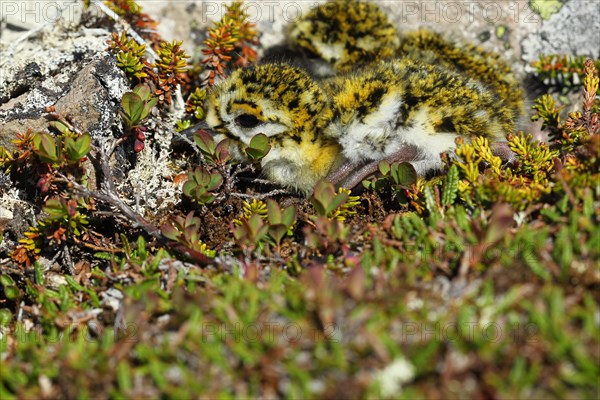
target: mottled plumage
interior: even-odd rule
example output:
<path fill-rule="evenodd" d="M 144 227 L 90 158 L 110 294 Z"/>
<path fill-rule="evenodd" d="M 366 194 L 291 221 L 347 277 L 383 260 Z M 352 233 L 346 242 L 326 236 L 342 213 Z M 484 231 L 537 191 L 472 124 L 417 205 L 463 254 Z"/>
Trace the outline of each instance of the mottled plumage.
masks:
<path fill-rule="evenodd" d="M 263 133 L 270 138 L 272 149 L 261 163 L 264 175 L 275 183 L 308 194 L 319 179 L 327 178 L 338 185 L 352 187 L 375 170 L 380 160 L 411 162 L 420 174 L 439 168 L 441 164 L 440 153 L 453 150 L 456 137 L 470 138 L 477 135 L 488 137 L 492 142 L 500 142 L 515 129 L 515 122 L 522 113 L 523 94 L 518 81 L 500 57 L 475 46 L 462 46 L 446 40 L 434 32 L 419 31 L 399 37 L 395 28 L 376 4 L 354 0 L 341 0 L 327 3 L 317 7 L 291 25 L 288 37 L 293 47 L 313 57 L 317 67 L 311 71 L 318 76 L 337 75 L 317 82 L 302 70 L 285 64 L 267 64 L 235 72 L 213 91 L 207 102 L 207 123 L 219 136 L 233 139 L 232 152 L 239 160 L 245 157 L 240 145 L 248 145 L 254 134 Z M 324 72 L 321 65 L 330 66 Z"/>
<path fill-rule="evenodd" d="M 308 194 L 316 182 L 326 177 L 338 160 L 340 153 L 340 147 L 333 139 L 324 137 L 322 133 L 325 125 L 330 119 L 330 112 L 328 100 L 320 87 L 302 70 L 285 65 L 270 64 L 237 70 L 219 85 L 208 97 L 206 123 L 217 135 L 217 140 L 227 137 L 233 140 L 232 153 L 239 160 L 244 160 L 244 154 L 241 150 L 241 144 L 248 145 L 253 136 L 262 133 L 270 138 L 271 150 L 261 162 L 262 172 L 270 180 L 283 186 Z"/>
<path fill-rule="evenodd" d="M 324 91 L 302 70 L 284 65 L 265 65 L 237 71 L 214 90 L 207 102 L 207 125 L 222 137 L 233 139 L 233 154 L 240 159 L 244 158 L 240 145 L 247 145 L 255 134 L 262 133 L 269 136 L 272 149 L 261 163 L 264 175 L 273 182 L 308 194 L 318 180 L 328 177 L 336 183 L 351 187 L 364 177 L 351 175 L 354 170 L 382 160 L 412 162 L 420 174 L 441 166 L 440 153 L 454 148 L 456 136 L 471 137 L 477 135 L 487 136 L 494 142 L 515 128 L 513 115 L 496 94 L 481 83 L 453 70 L 405 58 L 376 64 L 367 69 L 325 81 Z"/>
<path fill-rule="evenodd" d="M 475 79 L 488 86 L 504 101 L 504 105 L 510 108 L 516 117 L 524 115 L 524 94 L 518 79 L 506 62 L 502 60 L 498 54 L 485 50 L 478 46 L 472 45 L 462 45 L 445 39 L 438 33 L 426 30 L 420 30 L 402 35 L 400 45 L 397 51 L 397 57 L 408 57 L 428 64 L 444 66 L 449 69 L 454 69 L 465 74 L 471 78 Z"/>
<path fill-rule="evenodd" d="M 490 87 L 504 102 L 505 106 L 510 107 L 517 118 L 524 114 L 524 95 L 519 80 L 499 55 L 474 45 L 467 45 L 444 38 L 438 33 L 423 29 L 414 32 L 398 33 L 385 14 L 376 4 L 357 0 L 344 0 L 327 2 L 313 9 L 306 15 L 291 24 L 289 39 L 293 47 L 313 56 L 313 66 L 311 70 L 316 76 L 327 77 L 356 68 L 362 69 L 367 64 L 387 59 L 408 57 L 421 62 L 456 70 Z"/>
<path fill-rule="evenodd" d="M 354 169 L 370 162 L 386 159 L 390 161 L 410 161 L 421 174 L 441 167 L 440 153 L 453 150 L 456 137 L 486 136 L 492 141 L 502 140 L 505 134 L 514 130 L 514 115 L 495 92 L 482 83 L 454 70 L 405 58 L 395 60 L 381 62 L 366 69 L 328 80 L 325 85 L 332 98 L 332 117 L 325 129 L 325 135 L 335 140 L 341 145 L 343 154 Z M 350 183 L 337 176 L 335 180 L 350 186 L 356 183 L 354 179 Z"/>
<path fill-rule="evenodd" d="M 310 57 L 315 65 L 314 72 L 321 76 L 331 76 L 337 72 L 350 70 L 358 65 L 393 56 L 399 44 L 399 40 L 395 27 L 388 21 L 386 16 L 376 4 L 351 0 L 340 0 L 326 3 L 312 9 L 292 24 L 289 29 L 288 40 L 294 48 L 301 50 Z"/>

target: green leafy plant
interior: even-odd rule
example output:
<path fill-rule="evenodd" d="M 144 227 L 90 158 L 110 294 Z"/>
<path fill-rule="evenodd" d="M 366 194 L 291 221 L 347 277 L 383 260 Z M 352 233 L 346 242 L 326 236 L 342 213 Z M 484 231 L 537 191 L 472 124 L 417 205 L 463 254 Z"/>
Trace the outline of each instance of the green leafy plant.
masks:
<path fill-rule="evenodd" d="M 536 99 L 532 108 L 537 112 L 531 118 L 532 121 L 542 120 L 542 129 L 548 129 L 550 132 L 550 139 L 556 140 L 562 133 L 560 129 L 561 125 L 561 121 L 560 112 L 565 106 L 557 107 L 556 103 L 550 94 L 545 94 Z"/>
<path fill-rule="evenodd" d="M 82 213 L 90 207 L 86 204 L 85 199 L 70 198 L 72 199 L 56 198 L 49 198 L 43 207 L 46 217 L 40 221 L 36 227 L 32 227 L 24 233 L 24 238 L 19 240 L 19 244 L 11 254 L 11 258 L 20 264 L 30 265 L 33 258 L 37 259 L 43 250 L 67 241 L 73 241 L 85 234 L 89 223 L 86 214 Z"/>
<path fill-rule="evenodd" d="M 350 191 L 342 188 L 341 187 L 337 193 L 330 182 L 320 181 L 316 186 L 310 200 L 315 210 L 317 215 L 311 218 L 311 223 L 303 229 L 307 246 L 315 250 L 321 254 L 335 254 L 341 251 L 344 255 L 348 250 L 346 240 L 350 230 L 342 222 L 349 216 L 357 213 L 352 209 L 360 203 L 358 196 L 350 196 Z"/>
<path fill-rule="evenodd" d="M 158 98 L 153 96 L 151 91 L 148 85 L 140 84 L 134 88 L 132 92 L 128 92 L 124 94 L 121 103 L 123 110 L 121 114 L 124 122 L 129 130 L 139 126 L 150 114 L 151 110 L 158 103 Z"/>
<path fill-rule="evenodd" d="M 311 200 L 312 203 L 318 216 L 323 216 L 332 219 L 336 219 L 343 222 L 348 216 L 356 214 L 353 208 L 360 204 L 360 196 L 350 196 L 350 190 L 340 188 L 337 193 L 330 182 L 320 181 L 315 187 Z"/>
<path fill-rule="evenodd" d="M 451 162 L 459 169 L 461 177 L 458 187 L 461 198 L 471 205 L 503 200 L 511 204 L 518 210 L 523 210 L 546 197 L 559 199 L 566 195 L 574 205 L 578 202 L 568 185 L 569 181 L 579 186 L 591 181 L 597 174 L 597 150 L 592 148 L 597 141 L 598 123 L 598 111 L 596 95 L 599 81 L 598 72 L 592 59 L 585 62 L 583 84 L 583 111 L 569 114 L 569 118 L 563 123 L 552 97 L 546 94 L 536 101 L 534 108 L 538 113 L 532 118 L 544 120 L 543 126 L 550 131 L 552 141 L 550 145 L 533 140 L 531 136 L 521 132 L 515 135 L 509 135 L 507 144 L 515 154 L 515 161 L 506 167 L 502 167 L 502 159 L 493 155 L 487 140 L 480 138 L 474 139 L 469 145 L 459 141 L 456 151 L 459 159 Z M 562 182 L 558 185 L 552 182 L 557 178 Z"/>
<path fill-rule="evenodd" d="M 248 146 L 245 150 L 246 153 L 251 160 L 255 162 L 259 161 L 267 155 L 271 148 L 269 143 L 269 139 L 265 134 L 260 134 L 253 136 Z"/>
<path fill-rule="evenodd" d="M 192 93 L 186 103 L 186 112 L 193 113 L 195 120 L 201 120 L 205 117 L 204 105 L 206 98 L 207 94 L 205 89 L 201 88 L 196 88 Z"/>
<path fill-rule="evenodd" d="M 10 172 L 11 163 L 14 161 L 14 157 L 12 152 L 8 150 L 4 147 L 0 147 L 0 168 L 5 168 L 6 172 Z"/>
<path fill-rule="evenodd" d="M 235 195 L 233 188 L 239 174 L 246 171 L 255 169 L 253 164 L 240 165 L 236 162 L 232 162 L 232 158 L 229 151 L 230 143 L 229 139 L 225 139 L 217 144 L 211 134 L 201 128 L 194 135 L 194 141 L 198 148 L 202 156 L 205 172 L 212 175 L 219 174 L 222 178 L 223 188 L 223 195 L 219 198 L 224 198 L 230 195 Z M 251 160 L 255 163 L 259 161 L 267 154 L 270 149 L 267 136 L 260 134 L 253 137 L 249 145 L 243 149 Z"/>
<path fill-rule="evenodd" d="M 88 133 L 76 138 L 68 137 L 64 138 L 64 143 L 65 157 L 67 162 L 71 164 L 75 164 L 80 162 L 89 152 L 91 149 L 91 137 Z"/>
<path fill-rule="evenodd" d="M 282 209 L 276 201 L 269 199 L 266 203 L 260 200 L 254 199 L 250 202 L 243 201 L 243 210 L 242 215 L 233 220 L 234 229 L 243 225 L 251 219 L 253 215 L 258 215 L 268 226 L 268 235 L 275 243 L 277 249 L 280 249 L 281 241 L 285 235 L 292 235 L 294 226 L 296 221 L 296 210 L 294 206 L 290 206 Z M 240 233 L 243 236 L 243 230 L 248 228 L 244 227 Z M 266 241 L 264 243 L 260 242 L 262 246 Z"/>
<path fill-rule="evenodd" d="M 138 44 L 133 38 L 128 38 L 125 32 L 122 32 L 120 36 L 116 33 L 112 32 L 112 39 L 108 41 L 109 46 L 108 50 L 112 51 L 116 56 L 117 60 L 117 66 L 124 71 L 129 80 L 136 82 L 146 82 L 150 76 L 149 72 L 151 68 L 145 58 L 146 50 L 146 44 Z"/>
<path fill-rule="evenodd" d="M 250 216 L 250 218 L 241 220 L 239 225 L 233 227 L 232 232 L 235 240 L 241 247 L 245 254 L 250 254 L 255 248 L 262 248 L 269 232 L 269 226 L 263 220 L 260 215 L 255 213 Z"/>
<path fill-rule="evenodd" d="M 74 138 L 69 136 L 63 136 L 56 139 L 51 135 L 47 133 L 37 133 L 32 136 L 32 148 L 34 153 L 39 157 L 40 161 L 50 164 L 54 167 L 58 168 L 66 164 L 74 165 L 79 164 L 84 157 L 88 154 L 91 149 L 91 137 L 88 133 Z"/>
<path fill-rule="evenodd" d="M 201 220 L 197 217 L 195 217 L 193 212 L 189 212 L 186 217 L 178 216 L 171 219 L 161 227 L 161 232 L 165 237 L 182 245 L 189 250 L 200 253 L 209 257 L 215 257 L 215 252 L 211 250 L 200 240 L 201 224 Z"/>
<path fill-rule="evenodd" d="M 315 186 L 314 192 L 311 198 L 311 202 L 313 205 L 318 216 L 331 217 L 336 209 L 338 209 L 342 204 L 348 200 L 349 196 L 347 192 L 336 193 L 332 184 L 328 182 L 322 181 Z"/>
<path fill-rule="evenodd" d="M 55 165 L 59 165 L 63 160 L 61 147 L 51 135 L 46 133 L 38 133 L 33 136 L 33 151 L 39 158 L 43 162 Z"/>
<path fill-rule="evenodd" d="M 172 95 L 178 86 L 182 84 L 187 78 L 186 72 L 188 68 L 187 59 L 191 57 L 181 48 L 182 44 L 181 40 L 170 42 L 161 42 L 157 52 L 159 57 L 154 66 L 157 70 L 157 78 L 154 82 L 156 89 L 154 95 L 156 95 L 160 101 L 170 104 Z"/>
<path fill-rule="evenodd" d="M 38 225 L 30 228 L 23 234 L 24 238 L 20 239 L 19 244 L 10 255 L 13 260 L 20 264 L 29 265 L 45 249 L 51 250 L 56 245 L 77 242 L 79 237 L 85 236 L 87 220 L 84 210 L 88 210 L 92 205 L 86 199 L 69 192 L 70 186 L 65 180 L 67 175 L 75 182 L 85 183 L 87 179 L 87 170 L 83 167 L 87 154 L 92 150 L 91 137 L 88 133 L 81 133 L 61 116 L 57 114 L 51 108 L 47 110 L 52 118 L 56 118 L 48 124 L 59 133 L 53 135 L 47 132 L 18 134 L 14 141 L 16 149 L 12 153 L 5 150 L 2 151 L 3 168 L 26 186 L 32 176 L 35 180 L 36 195 L 42 195 L 37 199 L 43 204 L 42 209 L 46 215 L 38 220 Z"/>
<path fill-rule="evenodd" d="M 313 221 L 312 225 L 307 226 L 303 229 L 306 245 L 310 248 L 316 250 L 323 255 L 335 254 L 341 250 L 344 255 L 348 250 L 347 240 L 350 230 L 343 222 L 337 219 L 330 219 L 323 215 L 318 215 Z"/>
<path fill-rule="evenodd" d="M 536 181 L 541 182 L 548 178 L 554 166 L 553 159 L 558 155 L 557 151 L 553 150 L 547 145 L 538 141 L 533 140 L 532 135 L 518 134 L 508 136 L 508 145 L 518 158 L 515 168 L 513 169 L 516 174 L 529 177 Z M 488 152 L 487 159 L 491 159 Z"/>
<path fill-rule="evenodd" d="M 128 132 L 135 137 L 134 142 L 134 150 L 137 154 L 144 149 L 145 145 L 147 128 L 141 124 L 149 116 L 152 109 L 158 102 L 158 97 L 154 97 L 148 85 L 144 84 L 139 84 L 134 88 L 132 92 L 128 92 L 124 94 L 121 102 L 123 110 L 121 113 L 122 118 Z"/>
<path fill-rule="evenodd" d="M 56 181 L 57 172 L 70 174 L 78 179 L 85 180 L 86 170 L 83 165 L 87 155 L 92 150 L 91 137 L 88 133 L 81 134 L 75 133 L 60 121 L 52 121 L 50 125 L 59 131 L 58 135 L 53 135 L 45 132 L 37 133 L 28 132 L 24 134 L 18 134 L 14 141 L 16 149 L 11 153 L 5 149 L 0 150 L 0 161 L 5 171 L 14 174 L 20 174 L 24 173 L 37 178 L 37 189 L 46 195 L 51 188 L 57 193 Z"/>
<path fill-rule="evenodd" d="M 417 181 L 416 189 L 410 193 L 414 198 L 410 203 L 418 214 L 423 214 L 426 210 L 432 219 L 436 219 L 445 215 L 446 211 L 451 209 L 454 205 L 459 204 L 461 200 L 459 195 L 460 173 L 456 164 L 450 164 L 444 176 L 440 178 L 427 181 L 421 180 Z M 450 163 L 446 154 L 443 158 Z"/>
<path fill-rule="evenodd" d="M 64 227 L 69 234 L 73 234 L 76 236 L 81 236 L 85 231 L 88 224 L 87 216 L 81 212 L 87 209 L 87 206 L 84 199 L 76 199 L 50 198 L 43 207 L 43 210 L 48 216 L 44 219 L 45 223 L 54 222 Z"/>
<path fill-rule="evenodd" d="M 588 140 L 593 135 L 597 135 L 600 131 L 600 119 L 599 115 L 600 103 L 600 98 L 597 94 L 600 89 L 598 70 L 592 60 L 588 60 L 585 64 L 585 75 L 583 79 L 583 110 L 570 113 L 563 126 L 557 123 L 556 130 L 563 130 L 562 135 L 554 137 L 557 146 L 564 151 L 571 151 Z"/>
<path fill-rule="evenodd" d="M 366 189 L 380 192 L 386 196 L 398 201 L 401 205 L 406 205 L 412 200 L 416 199 L 417 193 L 416 189 L 417 179 L 417 173 L 413 166 L 409 163 L 405 162 L 399 163 L 395 162 L 391 164 L 384 160 L 379 163 L 379 171 L 381 176 L 373 179 L 363 181 L 363 185 Z"/>
<path fill-rule="evenodd" d="M 211 134 L 206 131 L 201 129 L 194 133 L 194 141 L 205 158 L 210 164 L 217 165 L 225 165 L 231 158 L 228 149 L 230 140 L 226 139 L 216 144 Z"/>
<path fill-rule="evenodd" d="M 175 132 L 181 132 L 192 127 L 192 121 L 187 119 L 185 120 L 183 120 L 177 121 L 175 130 L 177 131 Z"/>
<path fill-rule="evenodd" d="M 286 234 L 291 235 L 293 227 L 296 221 L 296 210 L 294 206 L 290 206 L 283 209 L 280 207 L 278 203 L 270 199 L 267 202 L 267 209 L 269 228 L 269 234 L 276 244 L 277 248 L 280 248 L 281 241 Z"/>
<path fill-rule="evenodd" d="M 182 42 L 178 41 L 169 42 L 159 41 L 157 47 L 157 60 L 151 64 L 146 58 L 146 45 L 137 43 L 134 39 L 129 39 L 125 33 L 119 34 L 113 33 L 112 39 L 108 41 L 108 50 L 112 51 L 117 57 L 117 66 L 122 69 L 130 80 L 136 83 L 149 85 L 151 94 L 157 98 L 156 102 L 170 104 L 172 95 L 178 86 L 182 84 L 187 78 L 187 61 L 189 57 L 181 47 Z M 150 96 L 145 97 L 148 101 Z"/>
<path fill-rule="evenodd" d="M 138 236 L 136 240 L 132 243 L 126 234 L 121 233 L 119 237 L 121 244 L 121 248 L 109 252 L 107 251 L 98 251 L 94 253 L 94 257 L 100 260 L 110 261 L 110 262 L 119 266 L 122 268 L 128 263 L 133 263 L 139 265 L 144 265 L 151 259 L 155 262 L 167 257 L 168 253 L 161 247 L 154 255 L 152 250 L 142 235 Z M 147 268 L 144 272 L 150 272 Z"/>
<path fill-rule="evenodd" d="M 417 178 L 417 174 L 412 164 L 406 162 L 389 164 L 385 161 L 382 161 L 379 166 L 379 168 L 383 176 L 390 176 L 395 184 L 399 186 L 404 189 L 408 189 L 412 185 L 416 183 Z"/>
<path fill-rule="evenodd" d="M 17 300 L 21 293 L 16 283 L 12 277 L 8 275 L 0 275 L 0 284 L 3 288 L 4 296 L 9 300 Z M 6 324 L 3 320 L 0 326 L 5 326 Z"/>
<path fill-rule="evenodd" d="M 34 134 L 31 129 L 24 133 L 17 133 L 16 138 L 12 140 L 15 148 L 12 152 L 4 147 L 0 147 L 0 166 L 5 169 L 6 172 L 10 172 L 14 167 L 18 168 L 31 160 L 34 155 L 33 150 L 33 138 Z"/>
<path fill-rule="evenodd" d="M 553 169 L 553 158 L 559 154 L 555 151 L 550 150 L 548 146 L 532 139 L 531 135 L 527 135 L 522 132 L 516 135 L 509 135 L 507 144 L 516 155 L 517 160 L 514 167 L 501 168 L 502 160 L 493 154 L 486 138 L 478 137 L 468 144 L 458 138 L 455 153 L 459 158 L 453 161 L 461 176 L 461 180 L 458 184 L 458 190 L 462 199 L 469 204 L 494 202 L 501 199 L 521 210 L 550 192 L 551 188 L 549 182 Z M 482 174 L 478 171 L 483 162 L 490 167 Z"/>
<path fill-rule="evenodd" d="M 193 171 L 188 174 L 188 179 L 183 188 L 183 193 L 194 201 L 202 205 L 208 204 L 214 201 L 217 197 L 215 193 L 221 186 L 223 183 L 223 179 L 222 175 L 215 171 L 210 173 L 205 167 L 196 167 Z"/>

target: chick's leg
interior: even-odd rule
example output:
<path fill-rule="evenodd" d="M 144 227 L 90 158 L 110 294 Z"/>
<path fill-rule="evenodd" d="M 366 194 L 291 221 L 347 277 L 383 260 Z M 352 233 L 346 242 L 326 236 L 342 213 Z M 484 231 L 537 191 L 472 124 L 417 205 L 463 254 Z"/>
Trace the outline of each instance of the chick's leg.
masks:
<path fill-rule="evenodd" d="M 361 181 L 378 172 L 380 159 L 367 162 L 346 162 L 339 166 L 336 170 L 329 174 L 328 180 L 335 185 L 350 189 L 358 185 Z M 411 145 L 404 145 L 401 149 L 385 158 L 389 163 L 398 162 L 410 162 L 420 160 L 419 156 L 418 147 Z"/>
<path fill-rule="evenodd" d="M 352 162 L 346 159 L 340 164 L 338 168 L 329 173 L 326 179 L 336 186 L 342 186 L 342 183 L 346 177 L 362 166 L 365 163 L 357 162 Z"/>
<path fill-rule="evenodd" d="M 494 155 L 499 157 L 506 162 L 510 162 L 514 160 L 515 156 L 514 152 L 508 146 L 507 142 L 495 142 L 491 144 L 491 150 Z"/>
<path fill-rule="evenodd" d="M 378 172 L 380 160 L 376 160 L 365 163 L 347 161 L 329 175 L 327 179 L 335 185 L 351 189 L 370 176 Z M 417 146 L 405 145 L 398 151 L 385 158 L 387 162 L 391 163 L 412 162 L 419 175 L 423 175 L 433 170 L 438 170 L 443 166 L 440 157 L 435 159 L 424 157 L 419 152 Z M 506 142 L 496 142 L 491 144 L 492 153 L 496 156 L 500 157 L 503 161 L 509 162 L 514 159 L 514 154 L 508 146 Z"/>
<path fill-rule="evenodd" d="M 337 186 L 343 187 L 347 189 L 351 189 L 357 185 L 365 179 L 372 175 L 378 171 L 378 167 L 380 160 L 376 160 L 363 165 L 362 167 L 359 165 L 355 166 L 359 169 L 354 169 L 348 172 Z"/>

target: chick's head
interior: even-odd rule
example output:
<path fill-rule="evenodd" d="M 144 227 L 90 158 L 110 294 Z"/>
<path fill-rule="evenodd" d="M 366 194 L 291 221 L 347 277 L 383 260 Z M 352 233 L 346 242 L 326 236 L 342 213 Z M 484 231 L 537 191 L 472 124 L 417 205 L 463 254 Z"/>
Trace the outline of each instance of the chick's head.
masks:
<path fill-rule="evenodd" d="M 261 161 L 262 172 L 271 181 L 292 189 L 308 193 L 318 180 L 326 176 L 339 153 L 339 147 L 333 140 L 322 137 L 320 133 L 330 117 L 330 108 L 326 97 L 318 85 L 302 70 L 282 64 L 268 64 L 237 70 L 228 78 L 215 88 L 208 98 L 206 120 L 207 124 L 217 135 L 217 140 L 228 136 L 232 141 L 232 154 L 239 159 L 244 159 L 243 146 L 249 144 L 253 136 L 262 133 L 269 138 L 271 150 Z"/>

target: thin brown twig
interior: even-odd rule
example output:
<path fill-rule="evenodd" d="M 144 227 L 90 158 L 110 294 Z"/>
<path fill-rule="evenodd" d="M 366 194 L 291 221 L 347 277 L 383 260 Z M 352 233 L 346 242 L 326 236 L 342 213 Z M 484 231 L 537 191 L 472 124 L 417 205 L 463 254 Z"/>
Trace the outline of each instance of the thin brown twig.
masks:
<path fill-rule="evenodd" d="M 116 248 L 107 248 L 99 246 L 83 241 L 80 240 L 76 238 L 73 238 L 75 243 L 79 245 L 81 245 L 90 249 L 93 250 L 112 253 L 122 253 L 124 249 Z"/>
<path fill-rule="evenodd" d="M 61 180 L 71 186 L 75 191 L 84 196 L 95 198 L 108 204 L 118 209 L 130 220 L 135 224 L 139 226 L 150 235 L 159 239 L 164 239 L 159 229 L 138 214 L 126 204 L 115 194 L 110 192 L 110 187 L 115 185 L 112 185 L 107 182 L 107 186 L 109 186 L 108 193 L 103 193 L 91 190 L 83 185 L 78 183 L 72 179 L 63 175 L 64 174 L 57 173 L 57 174 Z"/>
<path fill-rule="evenodd" d="M 251 194 L 235 193 L 237 192 L 230 193 L 230 196 L 233 197 L 245 199 L 252 199 L 261 200 L 282 194 L 289 194 L 288 190 L 282 189 L 275 189 L 266 193 L 258 194 Z"/>
<path fill-rule="evenodd" d="M 105 153 L 101 147 L 97 153 L 96 160 L 100 165 L 104 179 L 104 187 L 105 193 L 89 189 L 71 178 L 59 173 L 56 173 L 62 181 L 66 183 L 77 192 L 83 196 L 92 197 L 105 203 L 117 209 L 128 219 L 135 225 L 140 227 L 150 235 L 156 238 L 159 242 L 168 243 L 169 241 L 162 233 L 160 229 L 152 224 L 121 200 L 117 193 L 113 180 L 114 178 L 109 163 L 110 156 Z M 199 252 L 184 247 L 184 246 L 171 244 L 173 248 L 197 262 L 206 265 L 215 263 L 215 260 Z"/>

